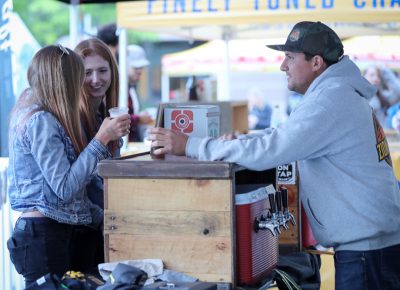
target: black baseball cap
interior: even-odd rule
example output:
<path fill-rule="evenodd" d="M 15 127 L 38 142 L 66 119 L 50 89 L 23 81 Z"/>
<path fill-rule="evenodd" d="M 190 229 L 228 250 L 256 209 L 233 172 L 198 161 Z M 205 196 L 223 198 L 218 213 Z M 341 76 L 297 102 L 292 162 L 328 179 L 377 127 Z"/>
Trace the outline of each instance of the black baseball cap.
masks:
<path fill-rule="evenodd" d="M 296 24 L 291 31 L 287 39 L 285 44 L 277 45 L 267 45 L 269 48 L 280 51 L 302 52 L 313 55 L 319 55 L 327 61 L 337 62 L 343 54 L 343 45 L 337 34 L 328 26 L 318 21 L 318 22 L 303 21 Z"/>

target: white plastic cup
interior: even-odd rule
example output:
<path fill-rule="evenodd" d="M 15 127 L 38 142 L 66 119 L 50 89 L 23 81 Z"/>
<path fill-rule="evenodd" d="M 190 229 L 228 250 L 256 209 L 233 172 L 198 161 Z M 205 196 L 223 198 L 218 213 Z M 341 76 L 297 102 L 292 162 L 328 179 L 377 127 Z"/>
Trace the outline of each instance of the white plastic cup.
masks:
<path fill-rule="evenodd" d="M 113 118 L 126 114 L 128 114 L 128 110 L 130 110 L 126 107 L 113 107 L 108 110 L 111 118 Z"/>

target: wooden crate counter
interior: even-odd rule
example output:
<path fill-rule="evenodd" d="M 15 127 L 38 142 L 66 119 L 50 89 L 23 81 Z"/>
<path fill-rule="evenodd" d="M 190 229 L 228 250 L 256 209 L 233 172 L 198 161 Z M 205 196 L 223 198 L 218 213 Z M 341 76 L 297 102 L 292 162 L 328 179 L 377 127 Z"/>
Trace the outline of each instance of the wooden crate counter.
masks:
<path fill-rule="evenodd" d="M 236 184 L 250 183 L 262 186 L 268 183 L 275 184 L 275 169 L 258 172 L 247 170 L 231 163 L 223 162 L 205 162 L 183 157 L 168 156 L 163 160 L 154 160 L 148 154 L 137 157 L 100 161 L 99 172 L 104 179 L 105 193 L 105 218 L 104 223 L 105 245 L 105 258 L 107 262 L 135 259 L 162 259 L 166 268 L 185 273 L 205 281 L 232 283 L 235 287 L 235 255 L 235 216 L 234 197 Z"/>

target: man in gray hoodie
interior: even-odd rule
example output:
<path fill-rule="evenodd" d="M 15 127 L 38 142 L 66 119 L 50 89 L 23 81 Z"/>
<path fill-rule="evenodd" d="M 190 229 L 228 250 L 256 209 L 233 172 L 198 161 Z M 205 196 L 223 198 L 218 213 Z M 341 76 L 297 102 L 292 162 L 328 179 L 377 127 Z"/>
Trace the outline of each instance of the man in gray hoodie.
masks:
<path fill-rule="evenodd" d="M 400 289 L 400 192 L 393 172 L 392 163 L 386 137 L 368 102 L 375 92 L 375 88 L 363 78 L 358 68 L 347 56 L 343 56 L 343 45 L 335 32 L 320 22 L 300 22 L 295 25 L 289 35 L 285 44 L 267 46 L 272 49 L 284 51 L 285 57 L 280 68 L 287 74 L 288 88 L 305 96 L 285 122 L 275 129 L 267 129 L 257 134 L 244 135 L 234 140 L 189 137 L 184 134 L 160 128 L 151 129 L 149 136 L 153 147 L 162 147 L 155 150 L 154 154 L 164 154 L 185 155 L 203 160 L 220 160 L 236 163 L 252 170 L 265 170 L 296 161 L 299 167 L 301 199 L 317 242 L 326 247 L 333 247 L 335 251 L 336 289 Z"/>

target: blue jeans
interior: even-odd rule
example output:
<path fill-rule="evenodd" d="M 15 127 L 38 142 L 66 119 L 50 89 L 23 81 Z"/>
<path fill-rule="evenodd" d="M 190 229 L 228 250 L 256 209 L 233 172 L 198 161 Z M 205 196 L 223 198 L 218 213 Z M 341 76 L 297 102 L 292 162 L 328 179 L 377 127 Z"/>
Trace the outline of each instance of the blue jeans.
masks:
<path fill-rule="evenodd" d="M 104 243 L 103 234 L 101 230 L 95 230 L 86 226 L 81 225 L 79 226 L 74 226 L 72 244 L 71 242 L 72 269 L 78 270 L 84 273 L 93 275 L 99 278 L 101 277 L 98 271 L 98 264 L 104 263 Z"/>
<path fill-rule="evenodd" d="M 365 251 L 337 251 L 335 254 L 335 290 L 373 290 L 377 289 L 382 290 L 391 290 L 400 289 L 400 244 L 397 245 L 377 250 Z"/>
<path fill-rule="evenodd" d="M 102 256 L 98 259 L 97 252 L 98 245 L 102 246 L 102 237 L 101 232 L 82 226 L 71 225 L 58 222 L 49 218 L 36 217 L 28 218 L 18 218 L 12 235 L 7 242 L 7 246 L 10 253 L 10 257 L 18 273 L 24 276 L 26 287 L 48 273 L 56 274 L 61 277 L 67 271 L 72 270 L 87 273 L 91 272 L 101 262 Z M 103 254 L 100 249 L 100 254 Z"/>
<path fill-rule="evenodd" d="M 59 223 L 51 219 L 38 217 L 39 218 L 18 218 L 12 235 L 7 242 L 7 246 L 10 253 L 10 257 L 18 273 L 24 276 L 26 287 L 41 277 L 48 273 L 63 275 L 66 271 L 70 269 L 71 262 L 70 255 L 72 228 L 70 225 Z"/>

